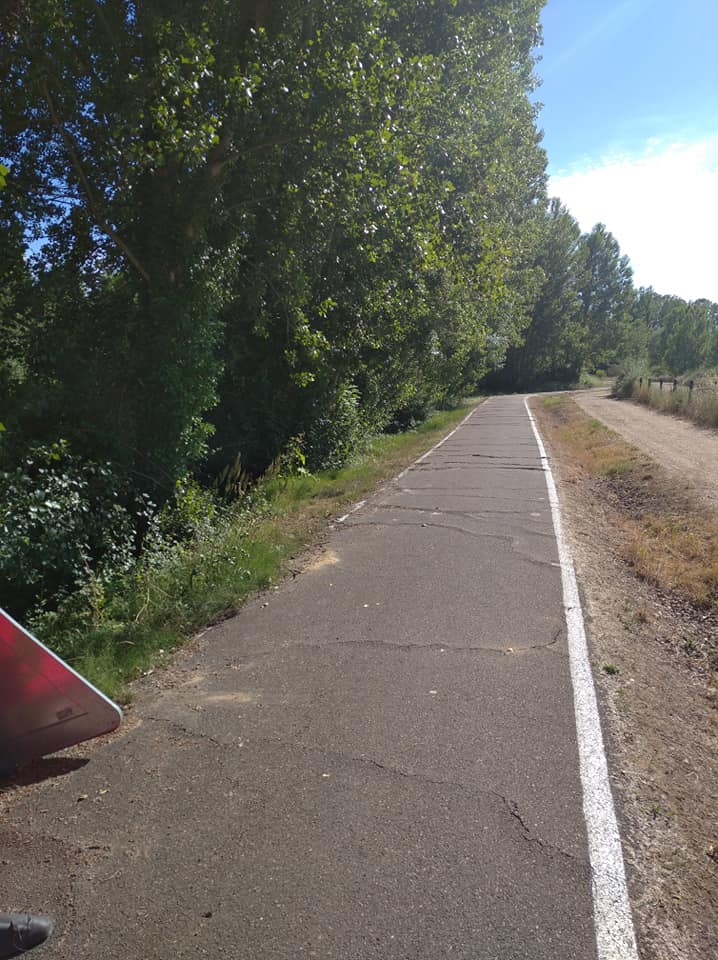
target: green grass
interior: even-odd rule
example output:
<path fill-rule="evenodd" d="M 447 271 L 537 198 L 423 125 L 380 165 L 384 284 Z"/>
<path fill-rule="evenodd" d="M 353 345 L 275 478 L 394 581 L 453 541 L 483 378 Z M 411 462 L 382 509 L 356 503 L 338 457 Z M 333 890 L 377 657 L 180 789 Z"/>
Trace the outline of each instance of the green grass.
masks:
<path fill-rule="evenodd" d="M 246 500 L 218 512 L 198 526 L 191 541 L 166 544 L 147 550 L 133 568 L 102 581 L 90 581 L 55 610 L 37 616 L 30 625 L 47 644 L 108 695 L 125 702 L 129 697 L 128 682 L 164 662 L 176 647 L 203 628 L 234 613 L 248 596 L 281 578 L 288 559 L 307 547 L 332 517 L 373 490 L 381 482 L 394 476 L 442 437 L 479 402 L 475 397 L 453 410 L 438 412 L 414 430 L 403 434 L 377 436 L 353 462 L 342 469 L 286 477 L 274 476 L 264 481 Z"/>
<path fill-rule="evenodd" d="M 590 373 L 586 371 L 582 371 L 579 378 L 578 386 L 583 389 L 587 389 L 604 386 L 606 382 L 606 375 L 605 371 L 598 371 L 595 373 Z"/>
<path fill-rule="evenodd" d="M 620 460 L 609 464 L 602 470 L 603 474 L 610 477 L 616 477 L 626 475 L 635 469 L 635 460 Z"/>

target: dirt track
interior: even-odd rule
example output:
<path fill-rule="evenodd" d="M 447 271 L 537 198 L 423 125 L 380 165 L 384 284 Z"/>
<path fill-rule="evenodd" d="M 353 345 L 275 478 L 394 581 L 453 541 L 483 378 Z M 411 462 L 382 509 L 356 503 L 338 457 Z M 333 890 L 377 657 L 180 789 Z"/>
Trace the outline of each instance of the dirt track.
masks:
<path fill-rule="evenodd" d="M 687 488 L 713 506 L 718 508 L 718 433 L 698 427 L 687 421 L 658 412 L 636 403 L 611 399 L 608 387 L 573 393 L 573 398 L 581 408 L 620 434 L 630 443 L 644 451 L 672 474 L 684 480 Z"/>

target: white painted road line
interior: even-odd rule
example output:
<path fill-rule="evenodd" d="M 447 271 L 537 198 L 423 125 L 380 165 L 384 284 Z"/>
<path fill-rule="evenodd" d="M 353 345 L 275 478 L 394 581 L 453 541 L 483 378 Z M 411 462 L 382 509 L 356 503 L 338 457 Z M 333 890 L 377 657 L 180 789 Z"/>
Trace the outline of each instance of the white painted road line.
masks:
<path fill-rule="evenodd" d="M 609 778 L 594 684 L 589 659 L 583 615 L 573 562 L 563 534 L 557 490 L 544 445 L 526 397 L 524 403 L 538 446 L 546 481 L 560 561 L 571 673 L 573 687 L 583 804 L 593 882 L 594 919 L 598 958 L 602 960 L 639 960 L 626 881 L 622 849 Z"/>
<path fill-rule="evenodd" d="M 413 467 L 427 459 L 433 452 L 439 448 L 455 434 L 471 417 L 481 404 L 477 404 L 470 412 L 456 427 L 429 450 L 418 458 L 393 479 L 391 482 L 396 482 L 402 479 Z M 343 523 L 354 513 L 363 507 L 367 502 L 366 498 L 356 504 L 345 514 L 337 519 L 336 523 Z"/>
<path fill-rule="evenodd" d="M 366 504 L 367 500 L 362 500 L 356 504 L 345 514 L 336 521 L 338 523 L 342 523 L 352 514 L 360 509 Z"/>
<path fill-rule="evenodd" d="M 457 432 L 472 416 L 481 404 L 477 404 L 463 420 L 448 434 L 437 443 L 433 447 L 418 458 L 396 477 L 395 481 L 402 479 L 412 468 L 425 460 L 453 436 L 457 433 Z"/>

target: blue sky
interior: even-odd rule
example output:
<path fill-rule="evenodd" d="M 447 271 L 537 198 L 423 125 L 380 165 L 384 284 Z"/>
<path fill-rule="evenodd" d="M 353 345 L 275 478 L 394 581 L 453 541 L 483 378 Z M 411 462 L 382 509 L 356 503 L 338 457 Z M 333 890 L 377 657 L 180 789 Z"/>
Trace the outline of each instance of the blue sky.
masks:
<path fill-rule="evenodd" d="M 544 105 L 539 121 L 549 159 L 550 193 L 560 196 L 586 230 L 600 219 L 613 232 L 634 267 L 636 283 L 692 299 L 705 296 L 718 301 L 718 250 L 714 238 L 718 229 L 718 0 L 549 0 L 543 14 L 544 45 L 536 72 L 543 82 L 536 95 Z"/>

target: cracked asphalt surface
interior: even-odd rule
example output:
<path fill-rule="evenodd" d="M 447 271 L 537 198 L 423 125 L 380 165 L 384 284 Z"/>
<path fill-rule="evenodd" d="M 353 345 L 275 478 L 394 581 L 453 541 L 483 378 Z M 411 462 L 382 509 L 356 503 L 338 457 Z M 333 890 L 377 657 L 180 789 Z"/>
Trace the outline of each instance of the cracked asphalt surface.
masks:
<path fill-rule="evenodd" d="M 209 631 L 169 672 L 159 689 L 144 685 L 123 733 L 89 753 L 89 763 L 14 797 L 4 834 L 1 900 L 9 909 L 40 910 L 57 918 L 57 932 L 41 956 L 79 960 L 212 957 L 271 960 L 311 957 L 333 960 L 470 958 L 474 960 L 592 960 L 595 956 L 591 891 L 557 550 L 538 451 L 521 397 L 487 400 L 448 441 L 331 531 L 321 553 L 294 579 L 250 602 L 237 617 Z"/>

